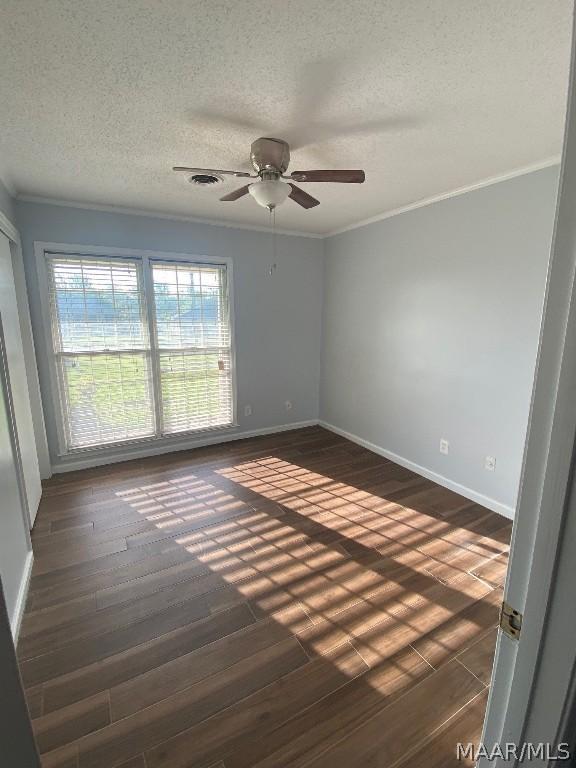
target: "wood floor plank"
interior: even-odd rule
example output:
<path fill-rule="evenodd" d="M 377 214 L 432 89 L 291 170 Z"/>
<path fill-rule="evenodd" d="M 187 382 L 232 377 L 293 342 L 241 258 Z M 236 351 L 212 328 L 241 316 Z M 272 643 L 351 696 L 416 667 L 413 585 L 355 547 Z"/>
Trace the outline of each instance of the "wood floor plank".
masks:
<path fill-rule="evenodd" d="M 49 533 L 51 534 L 66 530 L 75 529 L 80 529 L 86 532 L 90 529 L 94 529 L 94 525 L 93 521 L 83 522 L 85 521 L 79 521 L 75 519 L 71 520 L 65 519 L 63 520 L 56 520 L 51 522 L 49 526 Z"/>
<path fill-rule="evenodd" d="M 210 616 L 210 609 L 204 599 L 200 598 L 176 605 L 133 624 L 92 637 L 83 638 L 67 644 L 61 648 L 48 652 L 36 657 L 20 661 L 20 670 L 26 686 L 35 685 L 81 668 L 132 647 L 196 620 Z"/>
<path fill-rule="evenodd" d="M 407 645 L 414 643 L 423 635 L 442 624 L 460 610 L 480 599 L 488 591 L 485 586 L 471 578 L 459 582 L 457 590 L 437 582 L 423 582 L 420 593 L 413 580 L 400 584 L 389 599 L 386 593 L 381 594 L 381 601 L 372 607 L 370 601 L 327 618 L 313 618 L 313 626 L 304 630 L 299 634 L 306 646 L 319 653 L 346 638 L 350 639 L 370 666 L 394 654 Z"/>
<path fill-rule="evenodd" d="M 95 734 L 90 735 L 79 741 L 79 768 L 101 768 L 102 764 L 112 768 L 124 760 L 163 741 L 222 710 L 297 668 L 308 664 L 308 658 L 297 641 L 291 638 L 254 654 L 229 668 L 158 703 L 141 710 L 136 714 L 114 723 Z"/>
<path fill-rule="evenodd" d="M 139 634 L 123 631 L 105 639 L 104 647 L 88 647 L 81 643 L 74 651 L 79 655 L 85 654 L 84 664 L 74 664 L 72 672 L 56 675 L 44 685 L 44 711 L 47 713 L 137 677 L 170 661 L 236 632 L 255 622 L 252 613 L 244 603 L 207 619 L 194 621 L 187 608 L 182 612 L 182 606 L 168 612 L 166 625 L 162 627 L 154 620 L 147 620 L 137 628 Z M 71 666 L 62 664 L 61 670 Z"/>
<path fill-rule="evenodd" d="M 292 634 L 297 635 L 309 629 L 312 625 L 312 620 L 302 604 L 296 601 L 290 601 L 289 603 L 273 610 L 262 610 L 257 603 L 253 602 L 248 603 L 253 614 L 257 619 L 263 619 L 270 618 L 284 627 L 288 628 Z M 217 594 L 222 594 L 222 590 Z"/>
<path fill-rule="evenodd" d="M 182 548 L 175 541 L 169 540 L 157 545 L 135 549 L 116 552 L 85 561 L 64 566 L 57 562 L 51 570 L 47 570 L 37 573 L 33 570 L 30 587 L 32 591 L 43 589 L 49 589 L 76 579 L 114 570 L 148 559 L 151 554 L 156 554 Z"/>
<path fill-rule="evenodd" d="M 97 695 L 33 721 L 34 734 L 40 753 L 50 752 L 83 736 L 106 726 L 111 722 L 110 711 L 110 701 L 107 691 Z"/>
<path fill-rule="evenodd" d="M 390 768 L 417 744 L 425 741 L 452 716 L 484 690 L 482 684 L 454 660 L 440 670 L 432 674 L 402 697 L 381 711 L 309 764 L 311 768 L 332 768 L 336 766 L 362 765 L 366 768 Z"/>
<path fill-rule="evenodd" d="M 96 610 L 96 594 L 87 594 L 68 601 L 60 602 L 50 607 L 27 611 L 23 619 L 20 632 L 20 637 L 24 638 L 50 629 L 54 626 L 69 621 L 74 621 L 83 616 L 87 615 Z"/>
<path fill-rule="evenodd" d="M 127 549 L 126 539 L 116 539 L 92 546 L 88 542 L 83 546 L 77 546 L 70 550 L 68 550 L 64 553 L 58 552 L 42 555 L 42 552 L 35 560 L 33 574 L 35 576 L 45 574 L 55 569 L 61 569 L 69 566 L 80 565 L 86 562 L 92 561 L 106 555 L 113 554 L 117 554 Z"/>
<path fill-rule="evenodd" d="M 43 685 L 39 685 L 24 690 L 27 706 L 31 720 L 41 716 L 43 712 Z"/>
<path fill-rule="evenodd" d="M 477 576 L 495 587 L 503 586 L 505 581 L 508 565 L 508 559 L 507 554 L 501 554 L 475 568 L 472 572 Z"/>
<path fill-rule="evenodd" d="M 78 750 L 76 744 L 71 744 L 45 754 L 41 756 L 41 762 L 42 768 L 78 768 Z"/>
<path fill-rule="evenodd" d="M 99 609 L 107 608 L 136 600 L 142 597 L 146 597 L 165 588 L 203 576 L 213 575 L 209 567 L 189 556 L 188 560 L 166 568 L 123 583 L 114 585 L 97 591 L 95 597 Z M 213 582 L 219 586 L 220 582 L 214 578 Z"/>
<path fill-rule="evenodd" d="M 40 522 L 48 521 L 48 530 L 55 532 L 93 523 L 99 519 L 113 519 L 114 515 L 121 517 L 129 513 L 136 519 L 133 508 L 127 503 L 118 498 L 108 498 L 104 500 L 93 500 L 70 505 L 60 505 L 46 504 L 43 497 L 39 506 L 39 512 L 42 516 Z"/>
<path fill-rule="evenodd" d="M 456 552 L 452 551 L 448 548 L 443 549 L 442 553 L 436 551 L 435 558 L 437 562 L 429 568 L 430 573 L 445 582 L 449 582 L 456 578 L 462 573 L 466 573 L 474 571 L 489 561 L 488 555 L 476 552 L 471 549 L 460 549 Z"/>
<path fill-rule="evenodd" d="M 250 511 L 250 507 L 243 502 L 235 502 L 231 500 L 227 508 L 220 511 L 208 508 L 200 512 L 191 512 L 187 515 L 181 515 L 179 520 L 173 525 L 163 528 L 157 527 L 153 530 L 147 532 L 130 535 L 127 539 L 127 548 L 139 547 L 145 544 L 153 543 L 162 540 L 184 535 L 217 523 L 238 517 Z"/>
<path fill-rule="evenodd" d="M 238 739 L 261 732 L 262 724 L 266 722 L 266 730 L 270 732 L 312 704 L 337 691 L 366 670 L 366 666 L 352 647 L 347 644 L 342 646 L 336 655 L 318 658 L 281 678 L 236 704 L 191 728 L 147 751 L 145 755 L 148 768 L 187 768 L 191 765 L 208 765 L 221 759 L 224 752 L 230 753 Z"/>
<path fill-rule="evenodd" d="M 145 760 L 143 753 L 121 764 L 118 768 L 146 768 Z"/>
<path fill-rule="evenodd" d="M 85 638 L 92 638 L 116 628 L 133 624 L 152 614 L 165 611 L 167 607 L 178 605 L 185 602 L 191 604 L 194 599 L 200 599 L 205 593 L 222 588 L 224 582 L 218 573 L 208 573 L 131 601 L 103 608 L 76 619 L 54 624 L 51 629 L 46 629 L 23 637 L 19 643 L 20 659 L 30 659 L 47 652 L 50 648 L 63 647 L 75 641 Z"/>
<path fill-rule="evenodd" d="M 458 660 L 486 685 L 489 685 L 492 672 L 493 661 L 496 641 L 497 629 L 493 628 L 469 648 L 458 656 Z"/>
<path fill-rule="evenodd" d="M 432 665 L 438 668 L 464 650 L 469 647 L 487 632 L 498 624 L 499 610 L 503 594 L 498 590 L 494 590 L 466 607 L 432 629 L 422 633 L 420 637 L 412 642 L 413 647 Z"/>
<path fill-rule="evenodd" d="M 66 550 L 66 552 L 74 552 L 75 548 L 95 547 L 119 540 L 124 540 L 128 537 L 147 531 L 152 531 L 156 529 L 155 523 L 146 519 L 141 519 L 103 530 L 95 530 L 91 527 L 85 527 L 70 529 L 58 532 L 39 538 L 35 542 L 35 556 L 40 558 Z"/>
<path fill-rule="evenodd" d="M 399 764 L 396 768 L 474 768 L 476 761 L 458 756 L 456 748 L 458 743 L 465 745 L 471 743 L 478 746 L 481 736 L 483 723 L 487 702 L 488 691 L 483 691 L 444 724 L 428 741 Z"/>
<path fill-rule="evenodd" d="M 23 681 L 45 768 L 315 768 L 425 765 L 426 744 L 434 765 L 451 765 L 453 739 L 479 733 L 489 678 L 511 530 L 510 521 L 445 488 L 318 426 L 63 474 L 46 481 L 33 536 L 35 561 L 18 649 Z"/>
<path fill-rule="evenodd" d="M 112 714 L 112 719 L 117 720 L 130 715 L 145 707 L 169 697 L 174 693 L 227 668 L 251 655 L 287 639 L 291 635 L 287 629 L 272 619 L 259 621 L 189 653 L 178 657 L 111 689 L 110 693 Z"/>
<path fill-rule="evenodd" d="M 380 633 L 386 636 L 395 627 L 401 626 L 403 616 L 411 616 L 410 603 L 420 603 L 422 599 L 419 589 L 423 591 L 430 586 L 429 579 L 417 573 L 405 581 L 391 582 L 388 588 L 379 592 L 368 599 L 356 603 L 329 616 L 311 613 L 312 625 L 304 626 L 297 634 L 310 654 L 325 653 L 346 640 L 354 641 L 370 632 Z M 390 653 L 396 653 L 403 639 L 390 645 Z"/>
<path fill-rule="evenodd" d="M 266 739 L 261 739 L 258 727 L 224 743 L 223 751 L 228 768 L 275 768 L 280 765 L 303 766 L 330 747 L 337 735 L 352 732 L 363 723 L 432 673 L 432 669 L 409 647 L 353 679 L 346 682 L 343 686 L 298 712 L 290 719 L 270 730 Z M 330 657 L 338 658 L 339 650 L 335 649 Z"/>
<path fill-rule="evenodd" d="M 440 625 L 456 613 L 485 595 L 486 591 L 481 584 L 475 585 L 472 580 L 465 585 L 460 583 L 460 589 L 444 592 L 444 585 L 439 584 L 428 591 L 426 598 L 414 607 L 395 613 L 388 625 L 379 624 L 365 631 L 355 633 L 353 638 L 355 646 L 369 665 L 375 664 L 407 643 L 411 644 L 418 640 L 421 634 Z"/>
<path fill-rule="evenodd" d="M 35 610 L 55 606 L 73 599 L 111 588 L 120 588 L 123 584 L 176 565 L 190 562 L 191 558 L 190 553 L 179 546 L 168 551 L 145 557 L 133 563 L 129 563 L 123 566 L 75 578 L 45 589 L 37 589 L 31 593 L 34 599 L 32 607 Z"/>
<path fill-rule="evenodd" d="M 49 535 L 50 533 L 51 525 L 51 521 L 46 517 L 42 516 L 40 519 L 36 516 L 31 532 L 31 536 L 33 541 L 36 536 Z"/>

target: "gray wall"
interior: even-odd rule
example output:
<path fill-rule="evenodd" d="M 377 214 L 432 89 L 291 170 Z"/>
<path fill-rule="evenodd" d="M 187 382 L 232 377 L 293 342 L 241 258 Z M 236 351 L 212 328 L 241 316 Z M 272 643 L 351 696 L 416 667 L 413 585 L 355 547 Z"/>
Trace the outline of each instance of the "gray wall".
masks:
<path fill-rule="evenodd" d="M 511 514 L 516 501 L 536 355 L 540 321 L 553 226 L 558 168 L 550 168 L 477 190 L 332 237 L 326 243 L 321 390 L 321 419 L 495 502 Z M 484 456 L 496 456 L 496 472 L 484 470 Z M 440 437 L 450 440 L 450 455 L 439 454 Z"/>
<path fill-rule="evenodd" d="M 324 245 L 321 239 L 279 235 L 274 259 L 271 233 L 158 218 L 17 201 L 17 222 L 21 235 L 48 438 L 53 465 L 61 463 L 56 454 L 56 430 L 47 370 L 47 354 L 41 314 L 34 251 L 34 241 L 130 248 L 233 258 L 239 434 L 253 430 L 317 419 L 320 363 L 320 340 Z M 244 407 L 247 403 L 253 407 L 252 417 L 244 417 Z M 287 399 L 293 402 L 293 408 L 288 413 L 283 405 Z M 277 262 L 277 269 L 270 275 L 272 261 Z"/>

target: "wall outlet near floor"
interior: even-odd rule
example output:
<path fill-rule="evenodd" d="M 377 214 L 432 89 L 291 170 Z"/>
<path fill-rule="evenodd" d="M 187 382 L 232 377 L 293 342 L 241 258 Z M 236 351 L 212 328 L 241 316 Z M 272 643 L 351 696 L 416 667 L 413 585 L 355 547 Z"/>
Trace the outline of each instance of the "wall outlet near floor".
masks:
<path fill-rule="evenodd" d="M 247 417 L 252 415 L 252 406 L 250 405 L 245 405 L 244 408 L 244 416 L 246 416 Z"/>
<path fill-rule="evenodd" d="M 496 463 L 496 458 L 492 456 L 486 456 L 484 466 L 485 464 L 485 469 L 489 471 L 495 471 Z"/>
<path fill-rule="evenodd" d="M 286 400 L 284 404 L 285 408 L 286 411 L 290 411 L 292 408 L 292 403 L 290 400 Z"/>
<path fill-rule="evenodd" d="M 447 455 L 449 454 L 449 447 L 450 445 L 448 440 L 443 438 L 441 439 L 440 440 L 439 449 L 440 453 Z"/>

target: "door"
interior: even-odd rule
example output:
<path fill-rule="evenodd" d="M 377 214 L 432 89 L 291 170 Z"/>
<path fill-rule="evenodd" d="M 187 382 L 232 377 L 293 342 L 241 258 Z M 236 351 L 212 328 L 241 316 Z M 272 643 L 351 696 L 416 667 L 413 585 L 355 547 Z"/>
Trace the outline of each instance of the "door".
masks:
<path fill-rule="evenodd" d="M 573 31 L 571 68 L 560 186 L 529 426 L 504 599 L 523 616 L 522 627 L 516 640 L 499 633 L 492 683 L 482 742 L 489 752 L 497 745 L 504 751 L 508 744 L 520 750 L 530 743 L 533 757 L 521 764 L 533 766 L 555 765 L 554 754 L 559 756 L 574 698 L 574 671 L 576 667 L 576 613 L 574 609 L 574 585 L 576 581 L 576 497 L 574 465 L 576 449 L 576 247 L 576 127 L 575 36 Z M 511 752 L 509 758 L 481 759 L 478 764 L 482 768 L 520 765 L 519 755 Z"/>

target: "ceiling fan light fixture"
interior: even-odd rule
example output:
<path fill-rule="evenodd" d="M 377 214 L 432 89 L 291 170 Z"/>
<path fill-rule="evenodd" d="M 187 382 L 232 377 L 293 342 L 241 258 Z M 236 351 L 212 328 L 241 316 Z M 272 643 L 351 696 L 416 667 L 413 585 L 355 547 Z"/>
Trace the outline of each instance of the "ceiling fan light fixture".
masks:
<path fill-rule="evenodd" d="M 285 201 L 289 195 L 291 190 L 290 185 L 278 179 L 274 180 L 263 180 L 252 183 L 249 187 L 249 192 L 259 205 L 272 210 Z"/>

